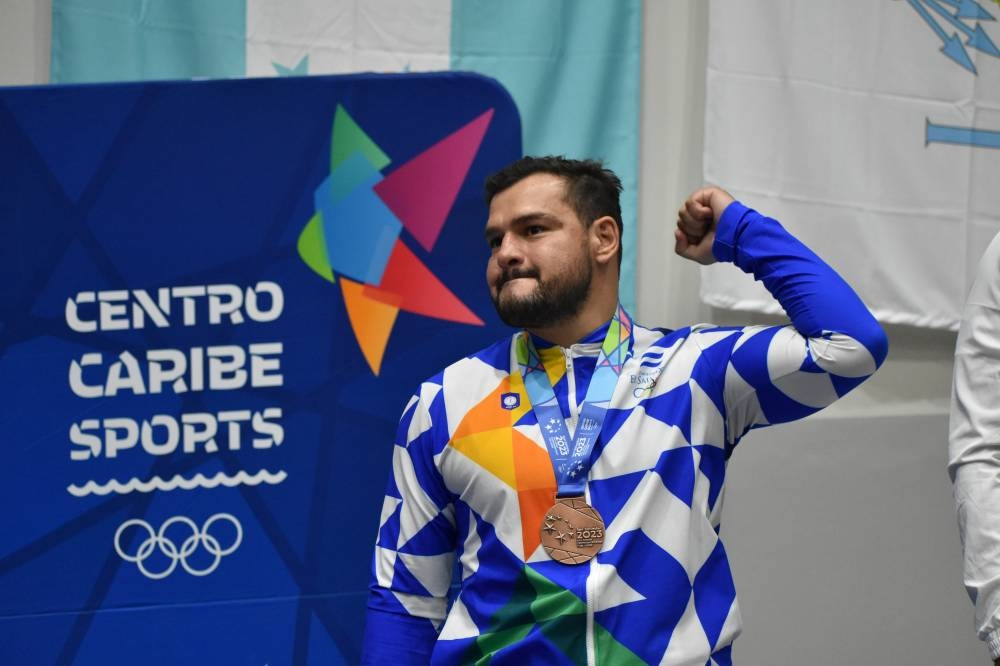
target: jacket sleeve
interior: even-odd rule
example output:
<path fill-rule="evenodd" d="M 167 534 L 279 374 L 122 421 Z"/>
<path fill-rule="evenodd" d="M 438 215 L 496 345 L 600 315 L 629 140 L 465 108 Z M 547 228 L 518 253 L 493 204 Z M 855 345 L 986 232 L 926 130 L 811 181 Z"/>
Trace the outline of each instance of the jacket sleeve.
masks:
<path fill-rule="evenodd" d="M 372 566 L 365 634 L 362 645 L 362 664 L 427 664 L 446 613 L 448 591 L 451 581 L 456 543 L 453 504 L 435 462 L 435 455 L 446 442 L 443 404 L 440 385 L 428 381 L 410 401 L 401 419 L 393 452 L 392 468 L 381 515 Z"/>
<path fill-rule="evenodd" d="M 990 244 L 980 263 L 978 273 L 965 307 L 956 346 L 949 433 L 949 471 L 953 484 L 963 550 L 963 574 L 966 588 L 975 605 L 976 624 L 980 638 L 986 641 L 992 657 L 1000 658 L 1000 234 Z"/>
<path fill-rule="evenodd" d="M 790 316 L 792 326 L 750 326 L 742 329 L 732 346 L 725 374 L 724 396 L 727 413 L 727 445 L 732 446 L 751 428 L 802 418 L 834 402 L 872 374 L 887 356 L 888 344 L 886 334 L 854 291 L 835 271 L 773 219 L 764 216 L 736 201 L 725 210 L 717 226 L 713 252 L 718 260 L 731 262 L 763 283 Z"/>

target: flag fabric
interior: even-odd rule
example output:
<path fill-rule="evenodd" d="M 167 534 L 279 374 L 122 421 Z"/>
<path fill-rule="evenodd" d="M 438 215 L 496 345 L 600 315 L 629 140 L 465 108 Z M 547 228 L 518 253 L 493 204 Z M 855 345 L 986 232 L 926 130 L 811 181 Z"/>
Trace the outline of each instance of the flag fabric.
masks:
<path fill-rule="evenodd" d="M 728 188 L 735 196 L 777 218 L 844 275 L 883 322 L 955 330 L 976 262 L 1000 226 L 1000 189 L 994 181 L 1000 158 L 1000 9 L 995 2 L 967 0 L 844 0 L 832 3 L 798 3 L 787 0 L 715 0 L 710 15 L 704 167 L 706 181 Z M 776 313 L 781 310 L 760 285 L 736 279 L 730 267 L 712 267 L 703 272 L 702 299 L 714 306 Z"/>
<path fill-rule="evenodd" d="M 641 40 L 641 0 L 558 2 L 463 0 L 219 0 L 204 2 L 190 0 L 53 0 L 52 83 L 206 77 L 251 77 L 364 72 L 401 72 L 471 70 L 496 78 L 509 90 L 522 115 L 524 153 L 600 158 L 620 176 L 626 189 L 621 202 L 625 227 L 621 298 L 626 307 L 634 306 L 639 85 Z"/>

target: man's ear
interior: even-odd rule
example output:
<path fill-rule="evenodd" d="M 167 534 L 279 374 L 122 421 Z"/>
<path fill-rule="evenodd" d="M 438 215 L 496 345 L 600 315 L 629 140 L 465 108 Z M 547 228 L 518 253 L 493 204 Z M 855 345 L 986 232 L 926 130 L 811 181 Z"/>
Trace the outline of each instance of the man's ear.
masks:
<path fill-rule="evenodd" d="M 589 229 L 589 233 L 592 255 L 598 263 L 605 264 L 611 262 L 617 262 L 617 257 L 620 246 L 620 232 L 614 219 L 609 216 L 604 216 L 593 221 Z"/>

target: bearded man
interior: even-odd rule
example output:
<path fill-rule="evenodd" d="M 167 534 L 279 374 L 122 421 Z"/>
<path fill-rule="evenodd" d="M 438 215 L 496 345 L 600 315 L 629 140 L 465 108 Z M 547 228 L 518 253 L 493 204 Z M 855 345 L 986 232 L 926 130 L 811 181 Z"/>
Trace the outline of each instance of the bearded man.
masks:
<path fill-rule="evenodd" d="M 678 211 L 675 252 L 702 264 L 729 260 L 764 283 L 790 316 L 790 326 L 719 327 L 700 324 L 674 331 L 642 327 L 618 303 L 621 246 L 620 180 L 598 162 L 526 156 L 487 179 L 489 214 L 484 235 L 491 251 L 485 278 L 502 321 L 521 331 L 453 364 L 421 385 L 402 413 L 374 557 L 364 649 L 365 664 L 732 664 L 731 645 L 742 628 L 733 581 L 719 532 L 726 466 L 736 445 L 750 429 L 804 417 L 829 404 L 874 373 L 888 352 L 885 334 L 855 293 L 835 272 L 773 220 L 758 214 L 715 186 L 695 191 Z"/>

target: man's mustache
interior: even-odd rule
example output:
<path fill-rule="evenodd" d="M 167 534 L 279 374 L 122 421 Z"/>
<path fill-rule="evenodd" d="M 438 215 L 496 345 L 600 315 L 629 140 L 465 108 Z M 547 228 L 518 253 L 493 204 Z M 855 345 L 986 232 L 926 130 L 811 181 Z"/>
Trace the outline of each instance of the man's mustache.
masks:
<path fill-rule="evenodd" d="M 503 285 L 512 280 L 522 278 L 531 278 L 538 279 L 539 275 L 538 271 L 533 269 L 512 268 L 514 269 L 509 269 L 503 270 L 496 282 L 496 288 L 500 289 Z"/>

